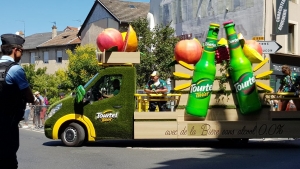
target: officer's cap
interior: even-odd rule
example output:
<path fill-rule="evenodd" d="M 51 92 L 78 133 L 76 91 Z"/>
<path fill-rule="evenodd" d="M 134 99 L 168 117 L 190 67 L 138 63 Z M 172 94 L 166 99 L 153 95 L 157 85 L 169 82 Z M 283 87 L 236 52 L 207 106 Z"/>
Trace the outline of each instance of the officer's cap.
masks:
<path fill-rule="evenodd" d="M 23 45 L 25 41 L 25 39 L 18 35 L 14 34 L 5 34 L 1 35 L 2 46 L 3 45 L 18 45 L 23 46 Z"/>

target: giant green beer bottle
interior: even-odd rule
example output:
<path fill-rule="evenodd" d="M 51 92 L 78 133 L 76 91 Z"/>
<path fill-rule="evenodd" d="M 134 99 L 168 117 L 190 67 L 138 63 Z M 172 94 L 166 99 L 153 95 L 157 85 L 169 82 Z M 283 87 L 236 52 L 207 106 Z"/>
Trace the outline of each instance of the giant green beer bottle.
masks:
<path fill-rule="evenodd" d="M 196 63 L 194 71 L 187 104 L 186 108 L 186 112 L 191 115 L 202 117 L 206 117 L 209 106 L 210 99 L 214 80 L 215 80 L 216 69 L 215 58 L 215 51 L 217 46 L 218 34 L 220 25 L 211 23 L 209 29 L 206 40 L 203 45 L 204 49 L 201 59 Z"/>
<path fill-rule="evenodd" d="M 232 84 L 236 93 L 237 103 L 238 101 L 239 108 L 242 114 L 250 114 L 256 112 L 261 109 L 261 102 L 256 88 L 255 77 L 254 77 L 251 63 L 247 57 L 244 54 L 238 38 L 234 28 L 235 24 L 231 21 L 223 23 L 226 33 L 228 41 L 230 57 L 230 65 L 232 69 L 229 71 L 230 77 L 231 75 Z"/>

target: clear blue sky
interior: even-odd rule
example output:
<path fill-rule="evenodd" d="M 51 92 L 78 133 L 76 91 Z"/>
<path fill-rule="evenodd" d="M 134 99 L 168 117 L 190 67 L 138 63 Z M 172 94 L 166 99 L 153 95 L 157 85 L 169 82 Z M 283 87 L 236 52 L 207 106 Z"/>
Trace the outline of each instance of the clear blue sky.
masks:
<path fill-rule="evenodd" d="M 28 36 L 37 33 L 51 32 L 54 24 L 51 22 L 56 22 L 57 30 L 61 31 L 67 27 L 67 26 L 78 27 L 83 23 L 92 7 L 95 1 L 96 0 L 1 0 L 0 23 L 0 35 L 7 33 L 15 33 L 20 30 L 24 31 L 24 24 L 25 26 L 25 36 Z M 143 2 L 150 2 L 150 0 L 128 0 L 126 1 Z"/>

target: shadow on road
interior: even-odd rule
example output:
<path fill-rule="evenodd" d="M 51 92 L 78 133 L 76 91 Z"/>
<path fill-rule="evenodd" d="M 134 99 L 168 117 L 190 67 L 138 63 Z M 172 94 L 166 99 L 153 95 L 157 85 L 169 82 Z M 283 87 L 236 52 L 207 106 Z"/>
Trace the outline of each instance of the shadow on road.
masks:
<path fill-rule="evenodd" d="M 247 149 L 249 148 L 254 149 L 252 148 L 265 149 L 283 149 L 296 148 L 300 148 L 299 141 L 295 140 L 290 140 L 268 141 L 249 141 L 249 143 L 223 143 L 218 141 L 214 139 L 202 140 L 188 140 L 183 140 L 104 140 L 93 142 L 88 142 L 83 145 L 85 147 L 110 147 L 125 148 L 129 147 L 136 148 L 205 148 L 209 147 L 212 148 L 219 148 L 226 149 L 243 148 Z M 43 144 L 45 146 L 65 146 L 61 141 L 50 141 Z"/>

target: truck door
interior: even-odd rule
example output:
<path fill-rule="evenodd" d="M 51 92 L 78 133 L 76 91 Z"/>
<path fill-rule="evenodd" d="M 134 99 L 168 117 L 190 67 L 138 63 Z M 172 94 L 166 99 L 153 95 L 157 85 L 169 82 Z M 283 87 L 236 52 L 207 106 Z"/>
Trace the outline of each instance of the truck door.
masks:
<path fill-rule="evenodd" d="M 96 132 L 97 138 L 113 138 L 117 137 L 124 138 L 130 137 L 126 131 L 128 127 L 126 121 L 126 101 L 123 100 L 123 98 L 126 98 L 122 81 L 124 77 L 120 74 L 113 74 L 111 75 L 107 75 L 103 76 L 96 82 L 91 87 L 87 92 L 87 97 L 89 104 L 85 105 L 83 111 L 84 115 L 88 116 L 94 125 Z"/>

